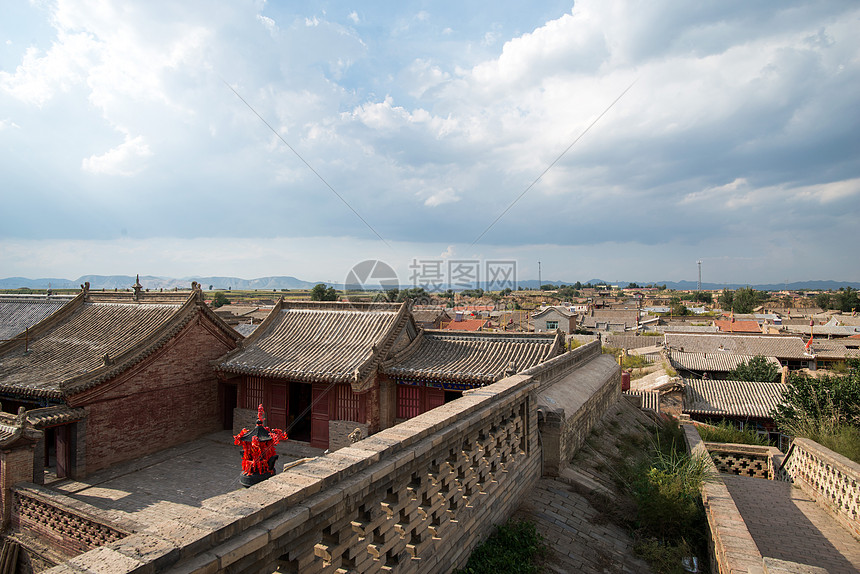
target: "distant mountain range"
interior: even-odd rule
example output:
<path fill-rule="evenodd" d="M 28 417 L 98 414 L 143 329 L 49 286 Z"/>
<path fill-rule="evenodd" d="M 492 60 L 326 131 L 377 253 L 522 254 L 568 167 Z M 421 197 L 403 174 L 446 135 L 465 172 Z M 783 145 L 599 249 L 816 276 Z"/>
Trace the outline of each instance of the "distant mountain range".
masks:
<path fill-rule="evenodd" d="M 304 281 L 291 276 L 274 276 L 251 279 L 218 276 L 175 278 L 151 276 L 140 276 L 141 286 L 147 289 L 189 289 L 193 280 L 200 283 L 204 289 L 232 290 L 255 290 L 308 289 L 321 282 Z M 21 288 L 40 289 L 77 289 L 85 282 L 89 282 L 92 289 L 129 289 L 135 282 L 135 276 L 114 275 L 110 276 L 94 275 L 86 275 L 74 280 L 58 278 L 47 278 L 33 279 L 18 277 L 0 279 L 0 289 L 17 289 Z M 785 289 L 794 290 L 836 290 L 842 287 L 850 287 L 860 290 L 860 282 L 841 282 L 829 280 L 823 280 L 786 283 L 749 285 L 758 290 L 777 291 Z M 641 286 L 649 284 L 660 285 L 665 284 L 669 289 L 684 290 L 692 290 L 696 288 L 696 281 L 682 281 L 646 282 L 636 281 Z M 725 288 L 736 289 L 748 284 L 734 284 L 702 283 L 702 289 L 713 290 Z M 629 285 L 629 281 L 606 281 L 599 279 L 592 279 L 581 283 L 618 285 L 623 288 Z M 529 289 L 536 289 L 540 286 L 538 280 L 526 280 L 517 282 L 517 286 Z M 573 285 L 576 281 L 557 281 L 543 280 L 541 284 L 563 285 Z M 343 289 L 343 284 L 333 284 L 335 288 Z M 403 289 L 413 285 L 402 285 Z"/>
<path fill-rule="evenodd" d="M 274 276 L 248 280 L 234 277 L 220 277 L 216 276 L 204 277 L 199 276 L 176 279 L 168 277 L 140 276 L 140 284 L 146 289 L 189 289 L 193 280 L 200 283 L 204 289 L 236 290 L 310 289 L 317 283 L 303 281 L 291 276 Z M 135 276 L 114 275 L 110 276 L 86 275 L 73 280 L 53 278 L 33 279 L 17 277 L 0 279 L 0 289 L 16 289 L 20 288 L 43 289 L 50 287 L 56 289 L 78 289 L 84 282 L 89 282 L 91 289 L 124 289 L 132 287 L 136 280 Z"/>

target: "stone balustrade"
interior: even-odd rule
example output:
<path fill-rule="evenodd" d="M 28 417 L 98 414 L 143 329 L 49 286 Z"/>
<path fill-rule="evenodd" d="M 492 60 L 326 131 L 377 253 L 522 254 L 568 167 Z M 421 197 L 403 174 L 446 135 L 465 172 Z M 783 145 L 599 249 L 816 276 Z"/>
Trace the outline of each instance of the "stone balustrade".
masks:
<path fill-rule="evenodd" d="M 809 439 L 797 438 L 793 442 L 785 456 L 779 471 L 779 479 L 791 481 L 825 508 L 860 541 L 860 465 L 841 455 L 832 451 Z"/>
<path fill-rule="evenodd" d="M 771 480 L 775 479 L 779 465 L 777 461 L 781 459 L 782 453 L 774 447 L 729 443 L 720 443 L 706 442 L 705 446 L 718 471 L 730 474 L 740 475 Z"/>
<path fill-rule="evenodd" d="M 135 524 L 87 504 L 53 492 L 41 486 L 24 484 L 14 487 L 13 493 L 14 500 L 11 521 L 13 528 L 26 531 L 37 536 L 58 555 L 71 557 L 122 539 L 136 528 Z"/>

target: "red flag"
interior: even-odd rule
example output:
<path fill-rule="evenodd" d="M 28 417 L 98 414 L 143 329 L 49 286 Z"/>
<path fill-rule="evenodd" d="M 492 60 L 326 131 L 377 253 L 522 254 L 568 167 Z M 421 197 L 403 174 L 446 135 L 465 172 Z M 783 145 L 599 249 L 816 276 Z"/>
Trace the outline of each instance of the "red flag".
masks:
<path fill-rule="evenodd" d="M 805 346 L 805 348 L 808 352 L 813 341 L 813 339 L 812 335 L 811 335 Z"/>

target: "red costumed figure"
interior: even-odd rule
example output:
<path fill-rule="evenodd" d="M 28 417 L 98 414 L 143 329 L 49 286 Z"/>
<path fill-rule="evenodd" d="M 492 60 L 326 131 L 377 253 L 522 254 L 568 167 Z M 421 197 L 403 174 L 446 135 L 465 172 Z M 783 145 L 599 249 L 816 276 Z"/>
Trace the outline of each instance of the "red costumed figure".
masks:
<path fill-rule="evenodd" d="M 258 408 L 258 419 L 253 432 L 243 428 L 239 434 L 234 436 L 234 444 L 242 446 L 242 474 L 239 482 L 244 486 L 249 487 L 275 475 L 275 466 L 278 456 L 275 451 L 275 446 L 281 441 L 287 439 L 287 432 L 277 429 L 271 429 L 264 426 L 265 414 L 262 403 Z"/>

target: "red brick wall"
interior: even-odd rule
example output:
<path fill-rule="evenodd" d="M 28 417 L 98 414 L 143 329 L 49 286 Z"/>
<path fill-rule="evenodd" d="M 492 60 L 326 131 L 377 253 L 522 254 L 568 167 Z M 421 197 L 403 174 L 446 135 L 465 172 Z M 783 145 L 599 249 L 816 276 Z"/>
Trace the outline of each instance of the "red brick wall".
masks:
<path fill-rule="evenodd" d="M 116 378 L 73 398 L 70 402 L 75 406 L 84 406 L 87 412 L 86 427 L 86 470 L 88 474 L 116 463 L 133 459 L 198 437 L 221 428 L 221 407 L 218 401 L 218 380 L 210 363 L 235 347 L 235 343 L 216 328 L 204 317 L 199 315 L 167 344 L 135 367 Z"/>

